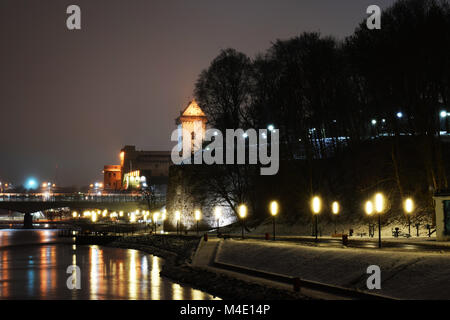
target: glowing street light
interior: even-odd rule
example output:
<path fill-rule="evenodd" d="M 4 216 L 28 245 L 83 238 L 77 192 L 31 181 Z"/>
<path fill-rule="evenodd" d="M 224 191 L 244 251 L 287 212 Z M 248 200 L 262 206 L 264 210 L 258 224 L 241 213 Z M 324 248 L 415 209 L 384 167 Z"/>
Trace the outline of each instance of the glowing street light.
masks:
<path fill-rule="evenodd" d="M 272 201 L 270 204 L 270 212 L 273 218 L 273 241 L 275 241 L 275 218 L 279 211 L 279 206 L 277 201 Z"/>
<path fill-rule="evenodd" d="M 407 198 L 404 202 L 403 204 L 405 213 L 406 213 L 408 224 L 408 233 L 409 237 L 411 236 L 410 229 L 411 224 L 410 221 L 410 216 L 414 210 L 414 203 L 412 199 L 411 198 Z"/>
<path fill-rule="evenodd" d="M 154 212 L 153 215 L 153 220 L 155 232 L 156 235 L 157 229 L 157 221 L 159 218 L 159 212 Z"/>
<path fill-rule="evenodd" d="M 340 207 L 338 202 L 336 201 L 335 200 L 332 204 L 332 212 L 335 217 L 334 221 L 335 223 L 335 234 L 337 234 L 337 217 L 340 211 Z"/>
<path fill-rule="evenodd" d="M 221 214 L 222 214 L 221 207 L 217 206 L 216 206 L 214 210 L 215 220 L 216 218 L 217 224 L 217 234 L 219 235 L 220 222 Z"/>
<path fill-rule="evenodd" d="M 365 211 L 368 216 L 371 216 L 373 212 L 373 205 L 372 201 L 367 201 L 365 204 Z"/>
<path fill-rule="evenodd" d="M 242 239 L 244 239 L 244 232 L 245 224 L 245 220 L 247 213 L 247 208 L 245 204 L 241 204 L 238 208 L 238 212 L 241 219 L 242 225 Z"/>
<path fill-rule="evenodd" d="M 373 206 L 373 202 L 369 200 L 365 204 L 365 210 L 366 214 L 370 217 L 373 213 L 374 211 Z M 369 219 L 369 236 L 372 237 L 372 225 Z"/>
<path fill-rule="evenodd" d="M 375 196 L 375 208 L 377 213 L 382 213 L 384 211 L 385 205 L 385 201 L 384 197 L 382 193 L 377 193 Z"/>
<path fill-rule="evenodd" d="M 38 183 L 36 179 L 32 178 L 29 178 L 26 182 L 25 187 L 28 189 L 36 189 L 38 187 Z"/>
<path fill-rule="evenodd" d="M 179 225 L 181 217 L 181 215 L 180 211 L 176 210 L 178 211 L 175 211 L 175 217 L 177 225 L 177 236 L 179 233 Z"/>
<path fill-rule="evenodd" d="M 316 196 L 315 195 L 312 199 L 311 204 L 311 208 L 314 216 L 315 226 L 315 241 L 318 241 L 318 214 L 320 213 L 321 209 L 321 201 L 320 197 Z"/>
<path fill-rule="evenodd" d="M 92 213 L 91 218 L 92 222 L 94 222 L 94 224 L 97 220 L 97 215 L 94 211 L 93 214 Z"/>
<path fill-rule="evenodd" d="M 201 211 L 199 210 L 195 210 L 194 215 L 195 221 L 196 219 L 197 229 L 197 235 L 199 235 L 199 221 L 201 218 Z"/>
<path fill-rule="evenodd" d="M 375 196 L 375 210 L 378 214 L 378 224 L 379 244 L 379 248 L 381 248 L 381 215 L 383 212 L 385 208 L 385 199 L 383 194 L 381 193 L 376 193 Z"/>
<path fill-rule="evenodd" d="M 76 218 L 78 215 L 79 214 L 75 211 L 74 210 L 72 214 L 73 218 Z"/>
<path fill-rule="evenodd" d="M 166 209 L 163 209 L 163 212 L 161 216 L 162 224 L 162 229 L 161 233 L 165 232 L 164 231 L 164 224 L 167 216 L 166 211 Z"/>

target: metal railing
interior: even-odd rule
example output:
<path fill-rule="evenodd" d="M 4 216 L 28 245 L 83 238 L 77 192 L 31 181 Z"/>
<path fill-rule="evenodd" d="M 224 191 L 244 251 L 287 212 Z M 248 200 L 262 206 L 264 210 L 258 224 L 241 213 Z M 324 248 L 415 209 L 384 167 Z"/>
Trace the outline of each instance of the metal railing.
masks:
<path fill-rule="evenodd" d="M 138 202 L 146 200 L 145 196 L 141 194 L 104 194 L 100 195 L 86 194 L 62 194 L 54 193 L 56 194 L 36 193 L 21 194 L 17 193 L 2 193 L 0 196 L 0 201 L 11 202 Z"/>

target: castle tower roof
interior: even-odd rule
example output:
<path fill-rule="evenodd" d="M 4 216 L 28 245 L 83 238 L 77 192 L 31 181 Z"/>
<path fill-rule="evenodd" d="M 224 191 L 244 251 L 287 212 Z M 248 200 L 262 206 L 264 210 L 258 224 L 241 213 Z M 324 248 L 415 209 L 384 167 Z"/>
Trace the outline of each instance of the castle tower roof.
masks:
<path fill-rule="evenodd" d="M 201 121 L 206 122 L 207 118 L 203 111 L 197 103 L 195 99 L 190 102 L 184 110 L 180 112 L 180 116 L 176 119 L 176 124 L 179 124 L 184 121 Z"/>

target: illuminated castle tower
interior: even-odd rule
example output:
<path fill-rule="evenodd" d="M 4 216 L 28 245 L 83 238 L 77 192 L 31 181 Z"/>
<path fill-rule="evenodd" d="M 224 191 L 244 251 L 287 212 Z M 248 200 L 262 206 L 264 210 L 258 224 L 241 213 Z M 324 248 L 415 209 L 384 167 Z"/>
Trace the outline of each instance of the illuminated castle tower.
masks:
<path fill-rule="evenodd" d="M 202 143 L 205 137 L 207 117 L 206 116 L 198 105 L 196 101 L 192 100 L 184 110 L 180 112 L 180 116 L 176 119 L 176 123 L 178 126 L 178 150 L 181 151 L 190 148 L 192 154 L 193 153 L 202 148 Z"/>

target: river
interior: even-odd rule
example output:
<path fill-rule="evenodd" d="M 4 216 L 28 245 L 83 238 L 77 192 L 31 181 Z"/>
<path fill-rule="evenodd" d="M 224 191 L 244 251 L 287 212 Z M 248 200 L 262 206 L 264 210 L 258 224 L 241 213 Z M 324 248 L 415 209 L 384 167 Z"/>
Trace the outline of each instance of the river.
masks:
<path fill-rule="evenodd" d="M 0 299 L 70 299 L 93 300 L 113 299 L 150 300 L 201 300 L 218 299 L 202 291 L 186 286 L 175 283 L 159 275 L 164 260 L 160 258 L 137 250 L 105 247 L 93 245 L 83 246 L 72 244 L 72 238 L 58 238 L 56 230 L 33 230 L 5 229 L 0 231 Z M 73 273 L 67 268 L 72 265 L 78 266 Z M 73 289 L 68 289 L 68 283 L 72 284 Z M 75 288 L 80 285 L 80 289 Z"/>

